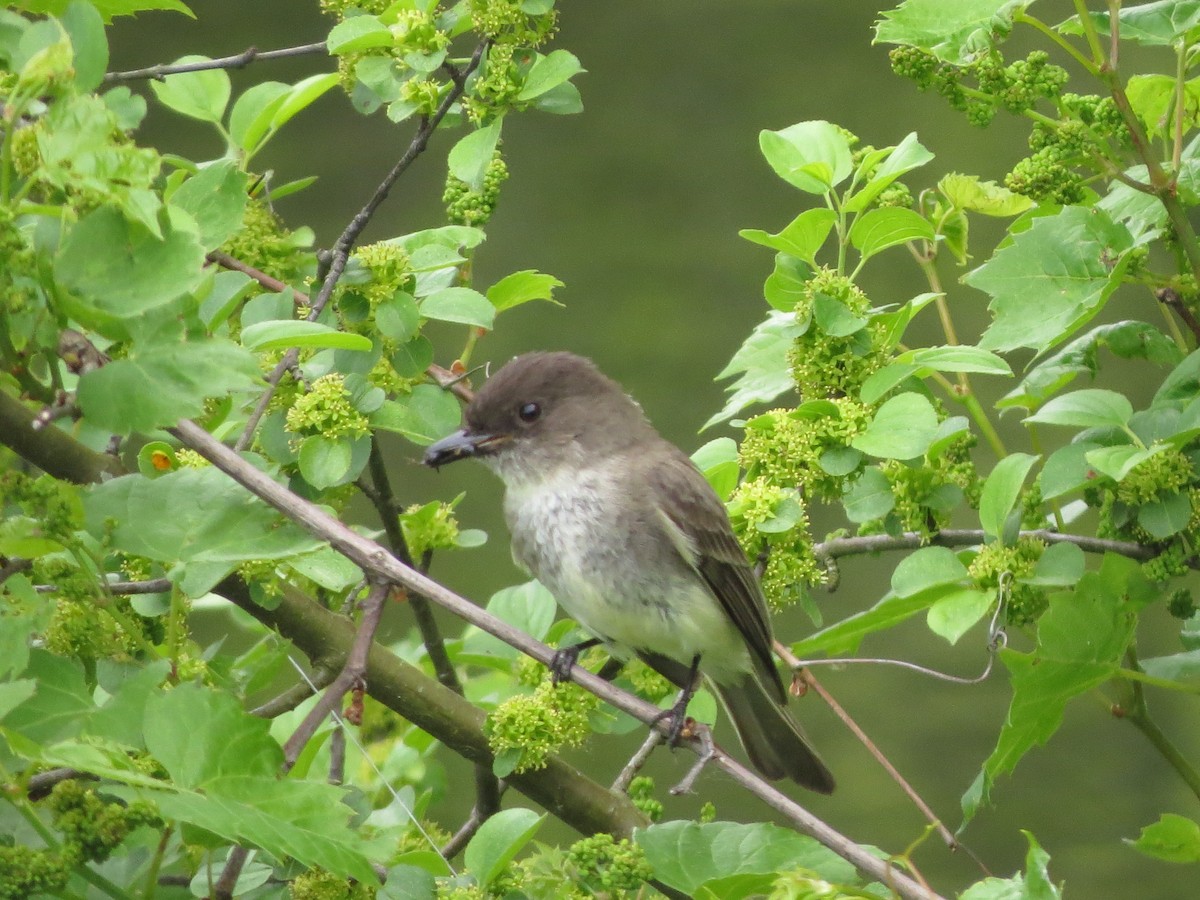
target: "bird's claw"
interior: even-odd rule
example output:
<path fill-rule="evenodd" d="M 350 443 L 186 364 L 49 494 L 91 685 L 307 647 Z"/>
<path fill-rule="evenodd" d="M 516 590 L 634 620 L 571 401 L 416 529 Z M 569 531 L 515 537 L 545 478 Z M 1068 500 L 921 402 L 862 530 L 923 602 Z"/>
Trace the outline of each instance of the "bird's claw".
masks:
<path fill-rule="evenodd" d="M 571 674 L 580 654 L 580 646 L 572 646 L 556 650 L 548 666 L 553 685 L 557 686 L 560 682 L 570 682 Z"/>

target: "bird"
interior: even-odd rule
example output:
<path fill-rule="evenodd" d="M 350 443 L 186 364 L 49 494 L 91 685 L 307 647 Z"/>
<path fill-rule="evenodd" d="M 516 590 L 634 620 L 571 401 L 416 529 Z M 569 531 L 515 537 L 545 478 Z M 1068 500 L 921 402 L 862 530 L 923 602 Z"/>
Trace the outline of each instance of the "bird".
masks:
<path fill-rule="evenodd" d="M 723 503 L 693 461 L 656 431 L 638 403 L 589 359 L 567 352 L 531 352 L 512 359 L 483 384 L 465 410 L 463 428 L 427 447 L 423 462 L 435 469 L 460 459 L 473 458 L 490 468 L 504 482 L 504 509 L 514 561 L 552 592 L 562 609 L 595 639 L 560 652 L 551 671 L 567 676 L 581 648 L 602 642 L 619 660 L 637 656 L 684 691 L 683 707 L 699 673 L 716 691 L 753 766 L 769 780 L 788 778 L 807 789 L 826 794 L 834 791 L 835 779 L 787 708 L 787 693 L 772 654 L 773 636 L 767 604 L 751 565 L 736 538 Z"/>

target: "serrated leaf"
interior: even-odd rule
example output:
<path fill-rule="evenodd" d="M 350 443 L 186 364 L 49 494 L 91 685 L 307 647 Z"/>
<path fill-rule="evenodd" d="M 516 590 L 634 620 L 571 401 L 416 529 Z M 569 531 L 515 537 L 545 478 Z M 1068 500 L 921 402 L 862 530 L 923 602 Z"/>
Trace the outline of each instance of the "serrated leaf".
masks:
<path fill-rule="evenodd" d="M 1118 17 L 1121 38 L 1150 46 L 1170 46 L 1189 36 L 1200 26 L 1200 3 L 1195 0 L 1160 0 L 1120 9 Z M 1110 30 L 1110 18 L 1107 12 L 1094 11 L 1088 14 L 1101 34 L 1108 34 Z M 1083 28 L 1078 16 L 1074 16 L 1058 27 L 1064 34 L 1082 34 Z"/>
<path fill-rule="evenodd" d="M 1019 232 L 986 263 L 964 276 L 964 282 L 991 295 L 993 322 L 978 345 L 986 349 L 1002 351 L 1026 346 L 1041 352 L 1062 341 L 1097 313 L 1121 281 L 1124 253 L 1132 247 L 1132 239 L 1125 226 L 1114 222 L 1105 214 L 1089 207 L 1065 206 L 1057 215 L 1038 217 L 1027 230 Z"/>
<path fill-rule="evenodd" d="M 272 559 L 310 552 L 322 544 L 291 524 L 281 524 L 281 516 L 214 467 L 180 469 L 152 480 L 136 475 L 122 476 L 91 488 L 83 500 L 88 531 L 111 542 L 112 548 L 170 564 L 183 561 L 234 563 L 249 559 Z"/>
<path fill-rule="evenodd" d="M 1171 813 L 1164 813 L 1156 823 L 1143 827 L 1137 840 L 1129 842 L 1135 849 L 1151 857 L 1177 863 L 1191 863 L 1200 862 L 1200 824 L 1183 816 Z"/>
<path fill-rule="evenodd" d="M 730 418 L 751 404 L 770 401 L 794 387 L 788 363 L 788 353 L 796 336 L 802 332 L 793 315 L 781 312 L 771 312 L 765 321 L 759 324 L 734 355 L 727 366 L 716 376 L 717 380 L 738 376 L 736 380 L 725 389 L 730 393 L 724 408 L 705 423 L 702 430 Z"/>
<path fill-rule="evenodd" d="M 54 260 L 54 275 L 59 284 L 79 297 L 79 301 L 72 305 L 70 313 L 84 324 L 101 329 L 108 323 L 104 317 L 129 318 L 168 304 L 195 288 L 203 278 L 204 250 L 194 232 L 174 227 L 165 228 L 161 240 L 139 225 L 130 222 L 113 207 L 102 207 L 86 215 L 69 232 Z"/>
<path fill-rule="evenodd" d="M 242 343 L 247 349 L 258 351 L 296 347 L 307 348 L 329 348 L 365 352 L 370 352 L 373 347 L 371 340 L 363 335 L 341 331 L 320 323 L 302 320 L 287 319 L 263 321 L 244 327 L 241 334 Z"/>
<path fill-rule="evenodd" d="M 1026 211 L 1034 205 L 1029 197 L 1010 191 L 992 181 L 981 180 L 978 176 L 953 173 L 943 176 L 937 187 L 954 207 L 995 217 L 1012 217 Z"/>
<path fill-rule="evenodd" d="M 927 51 L 948 62 L 959 65 L 970 62 L 991 47 L 993 32 L 1003 28 L 1006 35 L 1011 29 L 1014 15 L 1030 5 L 1034 0 L 957 0 L 948 4 L 940 0 L 906 0 L 895 9 L 884 11 L 876 27 L 874 43 L 891 43 L 914 46 Z"/>
<path fill-rule="evenodd" d="M 881 458 L 906 460 L 923 456 L 937 433 L 938 423 L 937 414 L 927 397 L 913 393 L 903 393 L 889 399 L 879 408 L 863 433 L 851 440 L 851 446 L 869 455 Z"/>
<path fill-rule="evenodd" d="M 979 506 L 979 517 L 985 532 L 991 540 L 1002 537 L 1005 530 L 1005 523 L 1019 498 L 1025 479 L 1038 457 L 1022 453 L 1015 453 L 1007 456 L 999 461 L 985 481 L 981 492 Z"/>
<path fill-rule="evenodd" d="M 130 355 L 81 376 L 77 390 L 78 403 L 88 422 L 116 434 L 143 433 L 175 424 L 182 418 L 195 417 L 203 413 L 206 399 L 249 388 L 261 380 L 261 373 L 256 362 L 246 351 L 229 341 L 217 338 L 200 338 L 173 343 L 167 342 L 135 346 Z"/>
<path fill-rule="evenodd" d="M 553 297 L 554 290 L 563 286 L 563 282 L 553 276 L 534 270 L 522 270 L 508 275 L 498 281 L 487 290 L 486 295 L 498 313 L 531 301 L 542 300 L 558 304 Z"/>

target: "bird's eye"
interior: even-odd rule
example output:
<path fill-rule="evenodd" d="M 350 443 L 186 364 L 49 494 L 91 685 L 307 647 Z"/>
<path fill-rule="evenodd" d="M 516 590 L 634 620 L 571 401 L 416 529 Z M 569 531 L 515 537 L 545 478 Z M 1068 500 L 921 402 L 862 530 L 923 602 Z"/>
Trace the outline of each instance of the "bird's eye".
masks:
<path fill-rule="evenodd" d="M 521 405 L 518 409 L 518 415 L 521 420 L 526 423 L 531 423 L 537 420 L 540 416 L 542 411 L 540 405 L 534 402 L 529 402 Z"/>

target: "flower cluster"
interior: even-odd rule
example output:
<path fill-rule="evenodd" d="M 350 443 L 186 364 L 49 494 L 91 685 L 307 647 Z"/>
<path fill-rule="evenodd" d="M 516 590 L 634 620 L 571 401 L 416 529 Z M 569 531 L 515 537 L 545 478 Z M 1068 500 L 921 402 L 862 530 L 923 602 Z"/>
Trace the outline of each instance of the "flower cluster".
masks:
<path fill-rule="evenodd" d="M 310 869 L 293 880 L 290 886 L 290 895 L 293 900 L 371 900 L 378 894 L 375 887 L 356 882 L 352 882 L 323 870 Z"/>
<path fill-rule="evenodd" d="M 427 552 L 440 549 L 450 549 L 457 546 L 460 531 L 459 524 L 453 513 L 453 504 L 434 501 L 423 505 L 417 504 L 408 507 L 400 517 L 400 522 L 408 549 L 413 559 L 418 560 Z"/>
<path fill-rule="evenodd" d="M 638 891 L 653 874 L 642 848 L 625 837 L 619 840 L 608 834 L 600 833 L 583 839 L 570 846 L 567 852 L 568 859 L 577 871 L 579 879 L 598 894 L 610 897 L 618 897 Z"/>
<path fill-rule="evenodd" d="M 233 257 L 282 281 L 290 283 L 308 275 L 312 267 L 311 247 L 313 236 L 310 229 L 289 230 L 280 218 L 265 201 L 251 197 L 247 202 L 243 214 L 243 226 L 230 237 L 221 249 Z"/>
<path fill-rule="evenodd" d="M 1021 583 L 1020 579 L 1031 574 L 1045 549 L 1044 542 L 1036 538 L 1022 537 L 1013 545 L 1007 546 L 998 541 L 983 546 L 968 567 L 969 574 L 982 590 L 999 590 L 1003 578 L 1007 592 L 1005 612 L 1006 622 L 1011 625 L 1022 626 L 1035 622 L 1048 606 L 1047 596 L 1042 589 L 1032 585 Z"/>
<path fill-rule="evenodd" d="M 293 433 L 302 435 L 319 434 L 331 439 L 347 436 L 356 438 L 367 435 L 370 431 L 367 418 L 355 408 L 341 374 L 333 373 L 320 377 L 313 382 L 309 391 L 299 396 L 288 411 L 286 418 L 287 429 Z"/>
<path fill-rule="evenodd" d="M 466 182 L 449 172 L 442 199 L 445 206 L 448 220 L 453 224 L 472 226 L 482 226 L 489 221 L 494 211 L 503 182 L 508 178 L 508 169 L 498 148 L 486 168 L 480 190 L 475 190 Z"/>
<path fill-rule="evenodd" d="M 869 299 L 851 279 L 827 268 L 821 268 L 806 282 L 795 307 L 796 321 L 806 329 L 797 337 L 788 357 L 797 391 L 803 399 L 823 399 L 854 395 L 865 380 L 886 363 L 886 356 L 877 337 L 879 328 L 868 320 Z M 832 320 L 837 321 L 836 333 L 831 333 L 824 324 Z M 847 323 L 854 318 L 861 320 L 861 326 L 852 330 Z"/>
<path fill-rule="evenodd" d="M 490 747 L 497 756 L 520 750 L 520 759 L 514 770 L 519 773 L 544 768 L 550 755 L 563 747 L 580 746 L 589 734 L 588 713 L 599 703 L 596 697 L 575 685 L 567 683 L 553 684 L 546 680 L 530 694 L 516 695 L 501 703 L 487 716 L 486 730 Z"/>
<path fill-rule="evenodd" d="M 630 781 L 627 792 L 633 804 L 654 823 L 661 819 L 664 809 L 663 804 L 654 797 L 655 780 L 648 776 L 637 776 Z"/>

